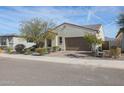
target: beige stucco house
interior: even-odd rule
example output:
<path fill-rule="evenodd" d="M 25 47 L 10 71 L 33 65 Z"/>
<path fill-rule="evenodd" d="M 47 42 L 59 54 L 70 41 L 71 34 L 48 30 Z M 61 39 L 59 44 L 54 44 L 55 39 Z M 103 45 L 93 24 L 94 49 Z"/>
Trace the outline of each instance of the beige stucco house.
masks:
<path fill-rule="evenodd" d="M 20 36 L 18 35 L 12 34 L 10 35 L 1 35 L 0 38 L 0 47 L 10 47 L 14 49 L 16 45 L 21 44 L 22 44 L 27 48 L 32 46 L 36 44 L 32 42 L 26 40 Z"/>
<path fill-rule="evenodd" d="M 52 40 L 45 40 L 44 47 L 46 48 L 48 47 L 59 46 L 63 51 L 68 50 L 85 51 L 91 51 L 91 49 L 92 45 L 87 44 L 89 43 L 82 37 L 85 36 L 87 34 L 92 34 L 96 36 L 97 38 L 101 38 L 104 42 L 104 39 L 103 28 L 101 24 L 86 25 L 82 26 L 77 25 L 68 23 L 64 23 L 56 27 L 51 31 L 56 34 L 55 38 Z M 0 36 L 0 46 L 5 46 L 15 48 L 16 45 L 21 44 L 25 45 L 26 48 L 30 47 L 34 45 L 35 45 L 35 43 L 28 41 L 21 37 L 17 35 L 4 35 Z M 98 45 L 94 47 L 94 49 L 100 46 L 102 45 Z"/>
<path fill-rule="evenodd" d="M 83 39 L 83 35 L 84 36 L 87 34 L 92 34 L 96 36 L 97 38 L 101 38 L 104 42 L 104 39 L 103 28 L 101 24 L 86 25 L 82 26 L 77 25 L 68 23 L 64 23 L 54 28 L 53 31 L 54 32 L 57 34 L 55 38 L 56 39 L 50 40 L 45 40 L 45 47 L 59 46 L 62 50 L 69 50 L 84 51 L 91 51 L 91 46 L 93 45 L 89 45 L 87 41 Z"/>
<path fill-rule="evenodd" d="M 121 48 L 121 49 L 124 53 L 124 29 L 121 28 L 117 35 L 116 36 L 116 45 Z"/>

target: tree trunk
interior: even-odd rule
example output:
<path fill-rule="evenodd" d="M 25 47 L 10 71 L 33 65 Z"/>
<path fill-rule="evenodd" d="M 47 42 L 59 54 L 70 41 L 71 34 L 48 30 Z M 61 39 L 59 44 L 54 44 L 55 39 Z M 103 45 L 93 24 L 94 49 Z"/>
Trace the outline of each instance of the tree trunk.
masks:
<path fill-rule="evenodd" d="M 43 48 L 44 44 L 44 42 L 39 42 L 35 44 L 38 46 L 36 47 Z"/>
<path fill-rule="evenodd" d="M 95 52 L 96 50 L 96 44 L 92 44 L 92 52 Z"/>

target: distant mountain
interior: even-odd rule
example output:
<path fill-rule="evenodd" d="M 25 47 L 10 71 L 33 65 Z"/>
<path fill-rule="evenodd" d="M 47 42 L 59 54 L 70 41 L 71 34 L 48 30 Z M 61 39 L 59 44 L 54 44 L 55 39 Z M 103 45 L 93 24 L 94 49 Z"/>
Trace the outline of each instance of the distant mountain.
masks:
<path fill-rule="evenodd" d="M 115 38 L 107 37 L 105 37 L 105 41 L 111 41 L 115 40 Z"/>

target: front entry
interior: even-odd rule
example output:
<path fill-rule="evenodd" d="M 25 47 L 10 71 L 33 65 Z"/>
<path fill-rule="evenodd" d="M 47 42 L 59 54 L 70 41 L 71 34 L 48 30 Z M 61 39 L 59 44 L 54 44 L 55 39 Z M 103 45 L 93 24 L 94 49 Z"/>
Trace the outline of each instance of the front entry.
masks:
<path fill-rule="evenodd" d="M 47 47 L 52 47 L 52 40 L 48 39 L 47 40 Z"/>

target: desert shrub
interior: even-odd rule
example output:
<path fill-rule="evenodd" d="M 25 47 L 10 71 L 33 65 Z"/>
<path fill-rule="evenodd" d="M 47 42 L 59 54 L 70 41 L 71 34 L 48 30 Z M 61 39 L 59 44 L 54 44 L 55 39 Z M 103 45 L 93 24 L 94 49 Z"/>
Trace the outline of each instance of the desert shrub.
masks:
<path fill-rule="evenodd" d="M 59 51 L 60 47 L 59 49 L 59 46 L 54 46 L 52 47 L 53 51 L 54 52 Z"/>
<path fill-rule="evenodd" d="M 44 55 L 43 54 L 47 53 L 47 49 L 45 48 L 36 48 L 35 52 L 39 53 L 40 55 Z"/>
<path fill-rule="evenodd" d="M 24 51 L 25 56 L 26 55 L 30 55 L 32 52 L 30 48 L 25 48 Z"/>
<path fill-rule="evenodd" d="M 15 46 L 15 49 L 17 53 L 24 53 L 24 51 L 25 45 L 21 44 L 19 44 Z"/>
<path fill-rule="evenodd" d="M 112 46 L 110 49 L 110 53 L 112 57 L 117 58 L 121 55 L 121 48 L 120 48 L 116 46 Z"/>
<path fill-rule="evenodd" d="M 13 48 L 8 47 L 7 49 L 7 53 L 12 54 L 13 52 Z"/>
<path fill-rule="evenodd" d="M 7 46 L 0 46 L 0 47 L 2 50 L 6 50 L 7 48 Z"/>
<path fill-rule="evenodd" d="M 2 51 L 4 50 L 0 48 L 0 53 L 4 52 Z"/>

